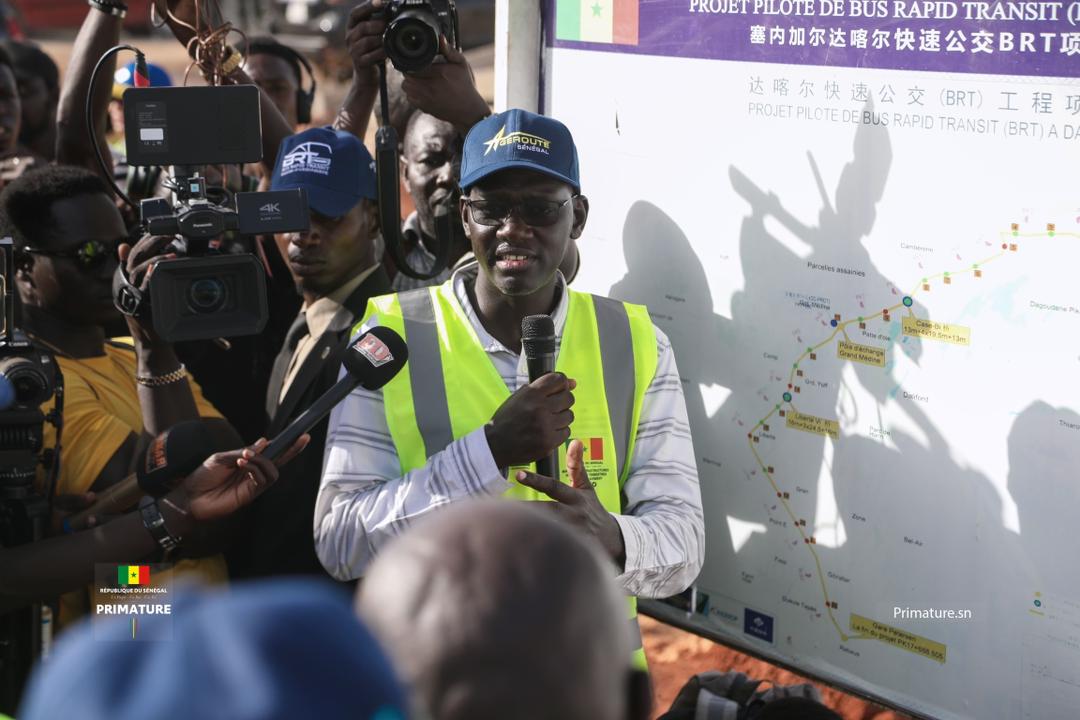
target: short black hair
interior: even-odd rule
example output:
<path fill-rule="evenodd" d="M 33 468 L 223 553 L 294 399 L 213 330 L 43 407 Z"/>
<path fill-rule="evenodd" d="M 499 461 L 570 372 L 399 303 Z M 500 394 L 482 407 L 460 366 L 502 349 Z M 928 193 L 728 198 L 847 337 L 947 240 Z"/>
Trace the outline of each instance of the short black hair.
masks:
<path fill-rule="evenodd" d="M 56 92 L 59 88 L 59 70 L 54 60 L 37 45 L 31 42 L 5 39 L 0 42 L 0 50 L 5 51 L 9 59 L 8 64 L 12 67 L 13 71 L 17 68 L 41 78 L 50 92 Z"/>
<path fill-rule="evenodd" d="M 280 58 L 289 64 L 292 69 L 296 79 L 298 87 L 303 87 L 301 64 L 297 57 L 298 53 L 270 36 L 256 36 L 248 39 L 247 43 L 240 46 L 239 50 L 247 56 L 262 54 L 270 55 Z"/>
<path fill-rule="evenodd" d="M 46 236 L 57 228 L 51 206 L 56 202 L 64 199 L 99 193 L 110 197 L 110 189 L 101 177 L 83 168 L 63 165 L 46 165 L 28 171 L 5 187 L 0 196 L 0 234 L 12 237 L 16 249 L 39 245 L 46 240 Z"/>

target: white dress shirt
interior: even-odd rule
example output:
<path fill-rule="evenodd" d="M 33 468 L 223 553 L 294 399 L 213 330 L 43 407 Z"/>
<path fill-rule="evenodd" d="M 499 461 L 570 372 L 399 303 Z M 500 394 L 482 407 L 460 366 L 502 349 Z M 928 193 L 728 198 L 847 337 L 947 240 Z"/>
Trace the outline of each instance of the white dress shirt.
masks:
<path fill-rule="evenodd" d="M 496 467 L 482 426 L 430 457 L 427 464 L 404 475 L 387 425 L 381 391 L 372 391 L 357 389 L 331 412 L 322 477 L 314 518 L 315 551 L 329 573 L 342 580 L 360 577 L 383 544 L 405 531 L 412 522 L 449 503 L 476 496 L 499 495 L 510 487 L 504 471 Z M 666 597 L 682 591 L 692 583 L 702 566 L 704 551 L 704 522 L 694 453 L 682 388 L 670 342 L 660 330 L 655 328 L 658 354 L 656 373 L 645 394 L 628 477 L 624 485 L 624 514 L 613 514 L 622 531 L 625 547 L 625 565 L 617 579 L 625 594 L 641 597 Z M 477 266 L 473 264 L 455 271 L 451 280 L 455 294 L 489 357 L 511 393 L 529 382 L 525 357 L 506 348 L 481 325 L 468 297 L 465 284 L 475 282 Z M 552 315 L 557 335 L 561 336 L 567 313 L 568 295 L 559 274 L 559 303 Z M 367 319 L 363 331 L 380 324 L 377 315 Z"/>

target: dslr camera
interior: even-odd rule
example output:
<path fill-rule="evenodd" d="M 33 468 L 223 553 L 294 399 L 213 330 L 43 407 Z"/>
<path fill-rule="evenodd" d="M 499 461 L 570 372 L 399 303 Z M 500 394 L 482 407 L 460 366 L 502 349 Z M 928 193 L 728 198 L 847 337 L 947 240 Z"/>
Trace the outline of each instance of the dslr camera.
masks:
<path fill-rule="evenodd" d="M 263 157 L 258 88 L 245 86 L 127 88 L 123 96 L 128 164 L 135 167 L 172 166 L 171 198 L 151 198 L 140 201 L 141 230 L 151 235 L 178 235 L 176 246 L 184 257 L 157 262 L 146 294 L 129 282 L 121 266 L 114 280 L 115 305 L 126 315 L 143 317 L 148 313 L 156 333 L 168 342 L 257 334 L 268 319 L 265 270 L 245 236 L 308 230 L 309 218 L 306 194 L 301 190 L 231 193 L 222 187 L 209 187 L 201 168 L 257 162 Z"/>
<path fill-rule="evenodd" d="M 458 16 L 454 0 L 390 0 L 380 15 L 387 23 L 383 38 L 385 51 L 395 68 L 403 72 L 411 72 L 421 70 L 429 66 L 439 53 L 439 36 L 444 34 L 452 47 L 459 47 Z"/>

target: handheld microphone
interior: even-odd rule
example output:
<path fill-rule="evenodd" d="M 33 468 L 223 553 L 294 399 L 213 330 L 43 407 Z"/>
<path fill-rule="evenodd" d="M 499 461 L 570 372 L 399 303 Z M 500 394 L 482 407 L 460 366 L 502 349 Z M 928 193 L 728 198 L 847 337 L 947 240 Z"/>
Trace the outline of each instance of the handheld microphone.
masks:
<path fill-rule="evenodd" d="M 342 362 L 347 373 L 268 444 L 261 454 L 273 460 L 290 448 L 299 437 L 311 429 L 358 386 L 371 390 L 377 390 L 394 378 L 404 365 L 408 356 L 408 350 L 404 339 L 392 329 L 378 325 L 362 335 L 346 349 Z"/>
<path fill-rule="evenodd" d="M 74 530 L 84 528 L 92 515 L 97 517 L 124 512 L 146 494 L 159 497 L 168 493 L 177 481 L 195 470 L 213 450 L 210 436 L 203 421 L 186 421 L 177 424 L 157 436 L 147 449 L 143 462 L 138 465 L 136 472 L 97 494 L 97 498 L 93 505 L 67 518 L 65 522 L 66 527 Z"/>
<path fill-rule="evenodd" d="M 553 320 L 549 315 L 540 314 L 527 316 L 522 319 L 522 344 L 526 359 L 530 383 L 542 376 L 554 371 L 556 350 L 557 346 Z M 537 474 L 558 479 L 560 470 L 557 449 L 547 457 L 537 460 Z"/>

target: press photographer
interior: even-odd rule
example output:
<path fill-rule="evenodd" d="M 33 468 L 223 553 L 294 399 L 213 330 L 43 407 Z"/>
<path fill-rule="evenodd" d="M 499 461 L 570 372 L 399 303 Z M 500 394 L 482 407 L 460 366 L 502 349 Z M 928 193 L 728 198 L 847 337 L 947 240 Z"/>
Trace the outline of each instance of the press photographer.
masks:
<path fill-rule="evenodd" d="M 400 139 L 400 169 L 396 168 L 416 210 L 403 222 L 400 237 L 405 264 L 427 276 L 435 269 L 439 247 L 435 226 L 435 216 L 448 208 L 453 219 L 451 238 L 443 269 L 430 277 L 416 278 L 399 270 L 397 261 L 388 253 L 383 259 L 397 291 L 438 284 L 449 277 L 451 269 L 472 261 L 472 255 L 456 210 L 460 194 L 458 186 L 463 138 L 472 125 L 490 114 L 490 109 L 477 90 L 467 58 L 447 39 L 436 34 L 437 21 L 431 26 L 421 22 L 401 24 L 400 13 L 414 6 L 373 0 L 359 4 L 349 16 L 347 43 L 354 70 L 348 97 L 355 108 L 369 108 L 368 112 L 348 112 L 348 102 L 339 117 L 337 124 L 364 138 L 372 108 L 380 91 L 380 69 L 390 59 L 391 66 L 386 68 L 387 96 L 376 113 Z M 576 274 L 580 260 L 575 240 L 571 242 L 560 268 L 569 282 Z M 390 18 L 397 18 L 397 33 L 387 33 Z M 395 71 L 394 66 L 412 67 L 408 72 Z M 401 47 L 414 48 L 402 59 Z"/>

